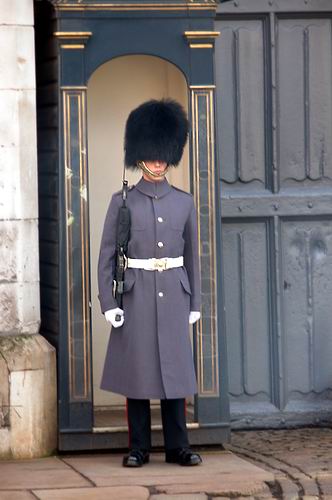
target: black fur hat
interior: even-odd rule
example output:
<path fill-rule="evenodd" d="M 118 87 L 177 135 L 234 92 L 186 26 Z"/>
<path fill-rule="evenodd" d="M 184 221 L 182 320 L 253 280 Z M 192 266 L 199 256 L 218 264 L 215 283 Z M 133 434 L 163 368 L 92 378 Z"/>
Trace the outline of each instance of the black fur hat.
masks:
<path fill-rule="evenodd" d="M 158 100 L 152 99 L 145 102 L 133 110 L 129 115 L 126 123 L 124 144 L 125 154 L 125 166 L 132 169 L 136 169 L 138 161 L 151 161 L 158 160 L 167 162 L 167 164 L 175 166 L 180 162 L 187 139 L 189 130 L 189 122 L 185 111 L 179 102 L 169 98 Z"/>

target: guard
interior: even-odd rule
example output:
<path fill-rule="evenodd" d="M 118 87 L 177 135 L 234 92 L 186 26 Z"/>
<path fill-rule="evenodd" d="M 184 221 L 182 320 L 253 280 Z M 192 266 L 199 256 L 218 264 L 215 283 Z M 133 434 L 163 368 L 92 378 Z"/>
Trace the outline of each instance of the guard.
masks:
<path fill-rule="evenodd" d="M 193 195 L 169 184 L 165 176 L 168 169 L 179 165 L 189 133 L 189 123 L 183 107 L 174 99 L 150 100 L 140 105 L 129 114 L 125 130 L 125 167 L 133 169 L 142 168 L 142 176 L 138 183 L 128 189 L 126 202 L 130 212 L 131 223 L 123 287 L 122 308 L 119 308 L 112 289 L 115 267 L 117 214 L 122 203 L 121 191 L 113 194 L 107 212 L 103 229 L 98 264 L 98 282 L 101 311 L 112 325 L 100 387 L 101 389 L 124 395 L 127 399 L 127 410 L 129 437 L 129 454 L 124 457 L 122 465 L 138 467 L 148 462 L 151 445 L 151 430 L 150 399 L 160 399 L 166 461 L 183 465 L 196 465 L 201 463 L 201 457 L 190 449 L 186 427 L 185 398 L 198 392 L 188 325 L 200 319 L 201 296 L 196 212 Z"/>

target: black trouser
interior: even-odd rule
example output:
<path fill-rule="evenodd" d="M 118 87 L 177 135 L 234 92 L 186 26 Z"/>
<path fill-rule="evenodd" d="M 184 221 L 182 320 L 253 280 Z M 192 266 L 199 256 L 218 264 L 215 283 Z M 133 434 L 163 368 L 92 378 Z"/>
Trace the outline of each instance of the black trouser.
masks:
<path fill-rule="evenodd" d="M 179 399 L 161 399 L 161 412 L 163 432 L 165 446 L 165 450 L 187 447 L 189 446 L 188 436 L 186 427 L 185 404 L 185 398 Z M 145 450 L 150 450 L 151 446 L 151 422 L 150 399 L 135 399 L 127 398 L 127 409 L 129 440 L 129 449 L 137 448 Z"/>

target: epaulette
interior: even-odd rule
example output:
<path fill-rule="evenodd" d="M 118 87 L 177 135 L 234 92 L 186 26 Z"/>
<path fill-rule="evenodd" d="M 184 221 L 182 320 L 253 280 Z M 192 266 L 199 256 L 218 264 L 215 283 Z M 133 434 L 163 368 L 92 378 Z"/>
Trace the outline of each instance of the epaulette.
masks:
<path fill-rule="evenodd" d="M 181 192 L 182 193 L 186 194 L 191 197 L 193 196 L 190 192 L 183 190 L 176 186 L 172 185 L 173 188 Z"/>

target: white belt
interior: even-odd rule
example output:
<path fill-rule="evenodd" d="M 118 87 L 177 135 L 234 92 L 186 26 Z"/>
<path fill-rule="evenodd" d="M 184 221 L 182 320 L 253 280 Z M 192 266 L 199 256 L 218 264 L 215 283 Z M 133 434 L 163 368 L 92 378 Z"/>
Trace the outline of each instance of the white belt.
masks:
<path fill-rule="evenodd" d="M 183 266 L 183 255 L 175 258 L 168 257 L 160 258 L 137 259 L 135 258 L 127 258 L 127 268 L 138 268 L 146 270 L 156 270 L 161 271 L 175 267 L 179 267 Z"/>

